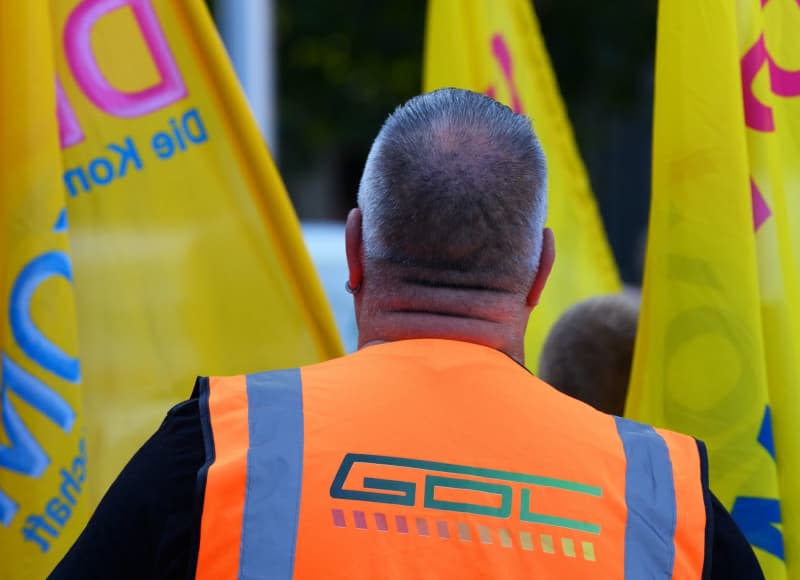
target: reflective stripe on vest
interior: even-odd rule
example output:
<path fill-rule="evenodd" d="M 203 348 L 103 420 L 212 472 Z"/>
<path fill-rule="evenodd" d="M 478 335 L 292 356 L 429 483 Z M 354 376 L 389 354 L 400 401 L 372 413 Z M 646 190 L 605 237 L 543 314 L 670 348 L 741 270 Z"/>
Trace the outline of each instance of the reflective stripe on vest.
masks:
<path fill-rule="evenodd" d="M 209 393 L 205 394 L 214 440 L 215 460 L 208 469 L 196 577 L 201 580 L 232 578 L 292 578 L 299 497 L 302 476 L 303 440 L 302 391 L 298 369 L 226 378 L 212 377 L 209 381 Z"/>
<path fill-rule="evenodd" d="M 207 474 L 196 576 L 200 578 L 240 578 L 569 577 L 700 579 L 704 562 L 705 512 L 699 455 L 694 439 L 599 413 L 552 390 L 499 352 L 454 341 L 415 340 L 370 347 L 348 357 L 297 370 L 213 379 L 200 402 L 207 407 L 215 454 Z"/>
<path fill-rule="evenodd" d="M 627 461 L 626 472 L 626 501 L 628 512 L 625 534 L 625 578 L 701 578 L 704 560 L 706 516 L 701 484 L 703 480 L 696 441 L 686 436 L 615 417 L 618 431 L 624 447 Z M 673 571 L 656 576 L 652 571 L 660 569 Z M 676 550 L 683 554 L 682 558 L 675 559 Z"/>

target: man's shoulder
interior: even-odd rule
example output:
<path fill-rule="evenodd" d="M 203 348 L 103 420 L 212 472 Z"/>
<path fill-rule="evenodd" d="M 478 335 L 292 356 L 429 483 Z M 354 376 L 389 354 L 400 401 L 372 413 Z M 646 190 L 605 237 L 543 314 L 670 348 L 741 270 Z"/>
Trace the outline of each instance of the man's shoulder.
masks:
<path fill-rule="evenodd" d="M 189 418 L 198 416 L 199 402 L 199 395 L 193 393 L 191 397 L 174 405 L 167 411 L 165 419 L 174 418 Z"/>
<path fill-rule="evenodd" d="M 710 544 L 707 548 L 711 550 L 710 559 L 710 569 L 707 577 L 711 580 L 734 578 L 745 580 L 763 580 L 764 576 L 753 550 L 729 513 L 722 504 L 713 494 L 709 493 L 710 499 L 709 517 L 711 520 L 710 525 L 713 535 Z"/>
<path fill-rule="evenodd" d="M 197 500 L 197 475 L 206 458 L 200 419 L 198 393 L 193 393 L 190 398 L 175 405 L 168 411 L 161 425 L 131 459 L 103 497 L 89 522 L 76 542 L 52 574 L 52 578 L 152 577 L 155 569 L 160 577 L 184 577 L 194 552 Z"/>

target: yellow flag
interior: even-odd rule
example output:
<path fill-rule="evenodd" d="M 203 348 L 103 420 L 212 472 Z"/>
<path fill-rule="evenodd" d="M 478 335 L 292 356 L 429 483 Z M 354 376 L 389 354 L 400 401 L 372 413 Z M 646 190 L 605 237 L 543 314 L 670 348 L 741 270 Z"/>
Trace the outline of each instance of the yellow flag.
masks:
<path fill-rule="evenodd" d="M 61 555 L 61 546 L 70 544 L 84 525 L 90 508 L 87 496 L 87 457 L 81 394 L 82 368 L 78 356 L 72 261 L 70 255 L 57 124 L 53 48 L 49 35 L 50 15 L 46 2 L 0 2 L 0 305 L 0 356 L 2 360 L 0 406 L 0 578 L 44 578 Z"/>
<path fill-rule="evenodd" d="M 53 36 L 62 39 L 57 57 L 64 185 L 68 195 L 75 266 L 80 340 L 84 357 L 89 448 L 96 468 L 93 489 L 99 493 L 143 439 L 157 425 L 169 404 L 188 396 L 195 374 L 222 374 L 303 364 L 338 355 L 341 348 L 327 303 L 303 245 L 298 224 L 280 178 L 261 139 L 202 0 L 52 0 L 55 11 Z"/>
<path fill-rule="evenodd" d="M 792 202 L 786 194 L 798 191 L 800 100 L 800 79 L 782 68 L 780 62 L 800 63 L 800 45 L 779 31 L 788 20 L 800 25 L 800 11 L 795 3 L 776 0 L 739 0 L 736 4 L 719 0 L 674 0 L 660 3 L 658 29 L 653 159 L 653 188 L 641 318 L 627 411 L 635 418 L 691 434 L 706 441 L 709 450 L 711 486 L 751 542 L 769 580 L 787 577 L 787 562 L 791 578 L 800 573 L 792 559 L 800 556 L 797 540 L 800 492 L 800 445 L 795 434 L 800 412 L 800 378 L 797 247 L 792 245 Z"/>
<path fill-rule="evenodd" d="M 780 491 L 781 526 L 790 578 L 800 578 L 800 441 L 796 428 L 800 423 L 800 52 L 797 35 L 800 30 L 800 2 L 788 0 L 745 1 L 740 8 L 739 30 L 742 78 L 758 258 L 760 290 L 770 402 L 775 439 L 772 456 L 777 460 Z"/>
<path fill-rule="evenodd" d="M 546 154 L 548 163 L 549 216 L 547 225 L 554 230 L 558 258 L 540 304 L 534 311 L 526 338 L 526 362 L 533 367 L 549 329 L 561 314 L 574 303 L 593 295 L 614 292 L 620 289 L 620 282 L 582 162 L 579 156 L 572 132 L 535 16 L 529 0 L 430 0 L 428 7 L 424 63 L 424 87 L 426 91 L 452 86 L 484 93 L 531 117 Z"/>
<path fill-rule="evenodd" d="M 159 424 L 170 405 L 189 396 L 195 375 L 235 373 L 306 364 L 342 353 L 330 311 L 303 244 L 298 223 L 280 179 L 254 123 L 202 0 L 50 0 L 49 2 L 0 2 L 2 77 L 0 110 L 2 209 L 0 268 L 2 288 L 3 412 L 0 433 L 1 578 L 42 578 L 69 546 L 89 511 L 134 451 Z M 65 200 L 72 262 L 67 256 Z M 76 357 L 80 343 L 80 374 Z"/>

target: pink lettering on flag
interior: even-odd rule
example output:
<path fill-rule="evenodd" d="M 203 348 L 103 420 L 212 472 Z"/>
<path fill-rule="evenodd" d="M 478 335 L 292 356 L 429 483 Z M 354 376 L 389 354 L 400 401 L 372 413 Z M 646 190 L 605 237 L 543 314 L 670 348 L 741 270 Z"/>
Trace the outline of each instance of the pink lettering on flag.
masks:
<path fill-rule="evenodd" d="M 86 0 L 75 8 L 68 18 L 64 31 L 64 39 L 66 56 L 76 81 L 88 98 L 102 110 L 114 116 L 126 118 L 141 116 L 158 110 L 184 98 L 187 94 L 186 88 L 165 38 L 157 17 L 149 0 Z M 161 78 L 160 83 L 139 91 L 129 92 L 121 91 L 111 85 L 100 70 L 93 51 L 91 41 L 92 29 L 100 18 L 113 11 L 129 6 L 133 13 Z"/>
<path fill-rule="evenodd" d="M 764 64 L 769 59 L 765 44 L 763 34 L 740 60 L 746 126 L 759 131 L 772 132 L 775 128 L 772 110 L 756 98 L 753 89 L 754 79 Z"/>
<path fill-rule="evenodd" d="M 770 57 L 769 62 L 770 78 L 772 91 L 778 96 L 787 97 L 793 97 L 800 96 L 800 70 L 796 71 L 791 71 L 781 68 Z"/>
<path fill-rule="evenodd" d="M 762 8 L 771 0 L 761 0 L 761 6 Z M 800 7 L 800 0 L 795 0 L 796 4 L 797 2 L 798 7 Z"/>
<path fill-rule="evenodd" d="M 503 76 L 511 96 L 511 107 L 514 112 L 519 113 L 524 113 L 522 103 L 516 85 L 513 73 L 513 67 L 512 56 L 503 36 L 500 34 L 494 34 L 491 41 L 492 52 L 494 57 L 500 65 Z M 485 95 L 496 98 L 496 87 L 491 85 L 485 91 Z"/>
<path fill-rule="evenodd" d="M 772 214 L 772 213 L 756 184 L 752 177 L 750 181 L 751 189 L 752 211 L 753 216 L 754 230 L 758 231 L 763 224 Z"/>
<path fill-rule="evenodd" d="M 57 76 L 55 80 L 57 111 L 59 130 L 60 145 L 62 149 L 74 145 L 83 141 L 85 137 L 72 107 L 67 98 L 59 78 Z"/>
<path fill-rule="evenodd" d="M 793 97 L 800 96 L 800 70 L 792 71 L 782 68 L 777 64 L 772 56 L 765 49 L 769 66 L 771 89 L 776 95 L 784 97 Z M 761 0 L 762 9 L 770 0 Z M 796 4 L 800 9 L 800 0 L 795 0 Z M 764 45 L 763 34 L 759 41 Z"/>

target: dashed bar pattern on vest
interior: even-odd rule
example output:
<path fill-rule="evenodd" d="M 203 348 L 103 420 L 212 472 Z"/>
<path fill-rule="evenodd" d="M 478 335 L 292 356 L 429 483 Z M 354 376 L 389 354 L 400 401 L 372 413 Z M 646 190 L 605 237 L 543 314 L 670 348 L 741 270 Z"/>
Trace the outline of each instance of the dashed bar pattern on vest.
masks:
<path fill-rule="evenodd" d="M 390 518 L 387 514 L 379 512 L 369 514 L 361 510 L 345 510 L 334 507 L 331 511 L 333 526 L 340 528 L 351 527 L 362 530 L 374 529 L 381 532 L 408 534 L 414 529 L 417 535 L 424 537 L 435 537 L 431 530 L 436 530 L 435 536 L 444 540 L 458 540 L 464 542 L 473 542 L 476 538 L 481 544 L 493 545 L 512 550 L 516 544 L 523 551 L 533 552 L 538 550 L 546 554 L 559 554 L 571 558 L 578 557 L 575 540 L 568 537 L 555 538 L 550 534 L 536 534 L 526 531 L 513 532 L 505 528 L 493 528 L 480 524 L 474 526 L 478 534 L 473 534 L 469 522 L 455 522 L 455 533 L 451 533 L 450 523 L 445 520 L 434 520 L 432 527 L 426 518 L 420 517 L 413 518 L 413 526 L 409 526 L 409 518 L 400 514 Z M 596 562 L 594 542 L 580 541 L 580 555 L 585 561 Z M 388 521 L 394 521 L 394 529 L 389 528 Z M 369 521 L 375 522 L 371 527 Z"/>

